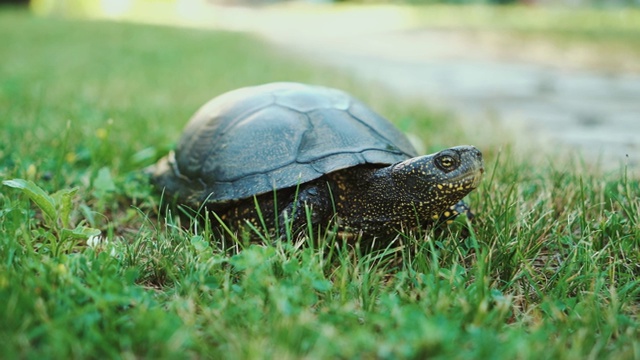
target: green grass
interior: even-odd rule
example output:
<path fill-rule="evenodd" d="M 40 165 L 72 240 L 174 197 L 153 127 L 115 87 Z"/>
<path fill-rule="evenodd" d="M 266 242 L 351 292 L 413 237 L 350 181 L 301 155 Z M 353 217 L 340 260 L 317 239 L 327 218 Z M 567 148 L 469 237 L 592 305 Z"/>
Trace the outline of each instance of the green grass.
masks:
<path fill-rule="evenodd" d="M 368 254 L 342 246 L 305 246 L 286 242 L 265 246 L 251 245 L 236 254 L 225 254 L 211 238 L 211 228 L 170 215 L 158 217 L 159 199 L 139 172 L 172 147 L 191 113 L 213 95 L 240 86 L 277 80 L 293 80 L 320 83 L 349 89 L 406 129 L 426 139 L 429 149 L 461 143 L 476 143 L 470 132 L 417 106 L 399 103 L 374 86 L 360 87 L 342 74 L 306 66 L 249 38 L 234 34 L 108 23 L 91 23 L 32 18 L 23 12 L 0 10 L 0 112 L 0 179 L 29 179 L 59 200 L 59 219 L 50 219 L 21 191 L 2 185 L 0 192 L 0 345 L 3 358 L 134 357 L 161 358 L 591 358 L 631 359 L 640 357 L 640 182 L 622 172 L 605 176 L 554 160 L 553 154 L 533 159 L 495 141 L 484 147 L 488 177 L 470 199 L 478 215 L 473 224 L 458 221 L 449 232 L 404 239 L 405 246 Z M 89 244 L 61 229 L 98 228 L 107 242 Z"/>
<path fill-rule="evenodd" d="M 547 6 L 489 6 L 481 5 L 469 6 L 431 5 L 429 6 L 415 6 L 418 23 L 429 26 L 448 27 L 464 27 L 475 30 L 490 29 L 516 31 L 531 33 L 560 33 L 573 34 L 577 37 L 583 36 L 588 39 L 592 33 L 611 34 L 626 34 L 630 37 L 636 37 L 640 31 L 640 10 L 635 8 L 615 7 L 608 9 L 601 9 L 589 7 Z"/>

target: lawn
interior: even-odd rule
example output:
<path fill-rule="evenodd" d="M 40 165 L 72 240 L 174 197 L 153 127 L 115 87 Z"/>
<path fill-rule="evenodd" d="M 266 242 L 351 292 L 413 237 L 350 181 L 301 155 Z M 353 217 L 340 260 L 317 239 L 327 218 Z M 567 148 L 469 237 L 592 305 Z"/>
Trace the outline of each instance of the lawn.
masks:
<path fill-rule="evenodd" d="M 502 138 L 474 139 L 478 135 L 453 120 L 392 97 L 379 87 L 357 83 L 344 74 L 303 64 L 250 37 L 229 33 L 140 25 L 33 18 L 23 11 L 1 9 L 0 14 L 0 112 L 0 180 L 0 260 L 0 349 L 3 358 L 447 358 L 527 359 L 532 358 L 640 358 L 640 182 L 624 170 L 605 175 L 580 166 L 580 161 L 564 162 L 556 153 L 528 154 Z M 236 87 L 278 80 L 292 80 L 329 85 L 349 90 L 407 131 L 421 137 L 429 150 L 462 143 L 482 144 L 487 168 L 485 181 L 468 199 L 477 215 L 473 222 L 458 220 L 449 229 L 402 237 L 402 245 L 368 253 L 342 244 L 305 245 L 286 241 L 267 245 L 251 245 L 232 253 L 222 251 L 209 226 L 174 213 L 160 213 L 160 197 L 152 191 L 141 171 L 173 147 L 188 117 L 210 97 Z"/>

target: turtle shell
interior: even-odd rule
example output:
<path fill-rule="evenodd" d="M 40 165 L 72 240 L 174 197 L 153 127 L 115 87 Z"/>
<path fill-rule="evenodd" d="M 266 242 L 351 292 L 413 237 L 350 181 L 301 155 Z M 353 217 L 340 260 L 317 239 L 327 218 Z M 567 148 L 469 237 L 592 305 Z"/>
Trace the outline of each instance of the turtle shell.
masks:
<path fill-rule="evenodd" d="M 416 156 L 416 152 L 405 135 L 386 119 L 346 93 L 335 89 L 296 83 L 272 83 L 230 91 L 215 98 L 199 109 L 186 126 L 175 152 L 160 160 L 153 171 L 153 181 L 168 193 L 189 204 L 222 203 L 245 198 L 309 182 L 331 172 L 364 164 L 391 164 Z"/>

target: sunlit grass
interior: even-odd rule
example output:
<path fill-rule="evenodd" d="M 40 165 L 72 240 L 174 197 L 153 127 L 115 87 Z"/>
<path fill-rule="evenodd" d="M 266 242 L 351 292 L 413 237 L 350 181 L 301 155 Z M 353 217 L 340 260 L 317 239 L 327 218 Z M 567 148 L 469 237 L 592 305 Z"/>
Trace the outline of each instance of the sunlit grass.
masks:
<path fill-rule="evenodd" d="M 499 29 L 532 32 L 550 32 L 554 31 L 579 33 L 600 32 L 607 32 L 616 33 L 627 32 L 634 35 L 640 32 L 640 10 L 634 8 L 616 7 L 607 9 L 584 7 L 540 6 L 447 6 L 436 5 L 436 6 L 415 6 L 417 17 L 423 25 L 446 27 L 459 27 L 473 29 Z"/>
<path fill-rule="evenodd" d="M 629 7 L 594 8 L 586 7 L 537 6 L 463 6 L 459 7 L 443 6 L 419 6 L 414 8 L 414 21 L 415 27 L 459 32 L 483 43 L 495 53 L 502 56 L 515 56 L 522 60 L 541 60 L 547 63 L 555 62 L 556 66 L 574 66 L 619 71 L 640 71 L 639 63 L 640 55 L 640 9 Z"/>
<path fill-rule="evenodd" d="M 640 182 L 622 172 L 603 175 L 540 154 L 519 154 L 505 138 L 477 139 L 478 133 L 447 117 L 435 117 L 421 106 L 404 104 L 375 86 L 360 86 L 343 74 L 304 65 L 254 39 L 236 34 L 109 23 L 91 23 L 32 18 L 23 12 L 0 11 L 0 55 L 0 180 L 27 178 L 49 193 L 77 188 L 65 205 L 70 211 L 57 226 L 22 191 L 2 185 L 0 191 L 0 348 L 5 358 L 78 358 L 82 357 L 215 358 L 597 358 L 628 359 L 640 357 L 639 299 L 640 295 Z M 277 80 L 294 80 L 346 88 L 425 142 L 428 151 L 452 144 L 481 142 L 487 165 L 486 179 L 469 198 L 477 216 L 471 225 L 460 219 L 449 231 L 402 238 L 402 244 L 371 253 L 328 240 L 313 247 L 294 242 L 247 246 L 241 251 L 224 251 L 210 225 L 173 213 L 160 213 L 160 195 L 151 191 L 141 170 L 172 148 L 189 116 L 210 97 L 232 88 Z M 71 243 L 71 249 L 55 247 L 63 230 L 82 224 L 101 231 L 101 238 Z"/>

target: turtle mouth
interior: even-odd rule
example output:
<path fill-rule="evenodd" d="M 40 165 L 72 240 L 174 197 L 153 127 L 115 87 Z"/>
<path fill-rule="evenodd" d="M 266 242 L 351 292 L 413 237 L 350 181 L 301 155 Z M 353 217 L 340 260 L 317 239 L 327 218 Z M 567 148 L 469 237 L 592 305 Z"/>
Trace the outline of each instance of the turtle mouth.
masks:
<path fill-rule="evenodd" d="M 481 164 L 477 164 L 477 165 L 470 169 L 466 172 L 455 177 L 450 179 L 450 183 L 455 187 L 467 189 L 474 189 L 478 187 L 483 177 L 484 169 Z"/>

